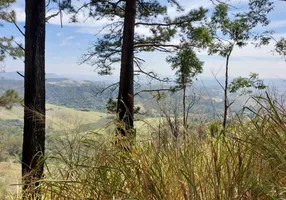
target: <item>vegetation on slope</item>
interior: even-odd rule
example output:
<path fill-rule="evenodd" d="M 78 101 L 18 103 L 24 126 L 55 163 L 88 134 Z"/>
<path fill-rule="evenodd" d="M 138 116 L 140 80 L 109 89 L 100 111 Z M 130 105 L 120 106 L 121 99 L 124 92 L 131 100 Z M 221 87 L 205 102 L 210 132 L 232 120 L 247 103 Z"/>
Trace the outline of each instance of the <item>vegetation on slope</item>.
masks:
<path fill-rule="evenodd" d="M 207 123 L 202 122 L 189 127 L 187 140 L 182 139 L 182 131 L 178 131 L 179 137 L 176 141 L 167 122 L 162 121 L 156 126 L 149 124 L 149 131 L 150 135 L 143 140 L 138 141 L 135 147 L 126 153 L 120 146 L 125 142 L 111 134 L 106 134 L 107 128 L 105 132 L 91 132 L 84 134 L 75 134 L 71 137 L 54 138 L 47 161 L 46 179 L 42 181 L 43 192 L 41 199 L 167 199 L 269 199 L 281 199 L 286 198 L 285 186 L 286 182 L 286 159 L 285 155 L 286 131 L 285 125 L 286 113 L 282 103 L 267 94 L 265 96 L 252 99 L 258 103 L 254 108 L 247 108 L 253 113 L 253 117 L 246 119 L 236 118 L 232 119 L 227 129 L 225 138 L 221 135 L 222 127 L 217 122 Z M 145 130 L 137 129 L 139 134 Z M 75 129 L 73 133 L 78 133 Z"/>

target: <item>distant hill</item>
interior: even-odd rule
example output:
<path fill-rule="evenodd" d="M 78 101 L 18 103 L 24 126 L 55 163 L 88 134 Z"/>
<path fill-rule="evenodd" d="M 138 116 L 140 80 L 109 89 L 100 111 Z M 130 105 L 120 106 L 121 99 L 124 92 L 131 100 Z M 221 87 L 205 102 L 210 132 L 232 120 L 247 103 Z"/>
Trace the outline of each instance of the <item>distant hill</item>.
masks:
<path fill-rule="evenodd" d="M 117 82 L 119 79 L 119 77 L 115 76 L 101 76 L 96 73 L 92 73 L 87 75 L 83 75 L 79 74 L 80 75 L 74 74 L 68 74 L 62 75 L 51 73 L 46 73 L 46 79 L 69 79 L 74 80 L 81 81 L 85 80 L 95 82 Z M 23 77 L 21 76 L 15 71 L 16 72 L 0 72 L 0 79 L 11 80 L 23 80 Z M 24 75 L 24 71 L 20 71 L 18 72 Z"/>
<path fill-rule="evenodd" d="M 75 74 L 67 74 L 61 75 L 53 73 L 46 73 L 46 81 L 51 83 L 52 82 L 58 82 L 70 80 L 81 82 L 83 81 L 87 82 L 91 82 L 101 84 L 105 83 L 106 84 L 115 83 L 113 82 L 118 82 L 119 78 L 118 76 L 101 76 L 95 73 L 87 74 L 89 75 Z M 224 83 L 224 77 L 217 77 L 216 81 L 213 77 L 199 77 L 195 83 L 197 86 L 204 87 L 218 88 L 220 87 L 218 83 L 217 80 L 218 81 L 222 84 Z M 266 85 L 280 89 L 282 89 L 286 88 L 286 80 L 279 78 L 275 78 L 271 79 L 263 79 Z M 0 72 L 0 80 L 23 80 L 23 76 L 22 78 L 16 71 L 14 72 Z M 162 83 L 154 81 L 153 84 L 155 85 L 159 85 Z M 229 77 L 229 82 L 230 82 L 236 77 Z M 143 84 L 144 84 L 148 83 L 143 79 L 141 80 Z M 21 74 L 24 74 L 24 71 L 20 71 Z"/>
<path fill-rule="evenodd" d="M 102 95 L 95 95 L 99 88 L 104 87 L 103 84 L 95 83 L 88 81 L 76 81 L 63 78 L 50 78 L 52 79 L 47 79 L 46 84 L 46 99 L 47 103 L 55 104 L 56 105 L 63 106 L 71 108 L 74 108 L 78 110 L 88 110 L 105 111 L 105 105 L 109 97 L 115 97 L 115 93 L 105 93 Z M 20 96 L 24 97 L 24 82 L 22 78 L 22 80 L 0 79 L 0 94 L 5 92 L 8 89 L 13 89 L 17 91 Z"/>
<path fill-rule="evenodd" d="M 1 72 L 0 75 L 0 79 L 11 80 L 23 80 L 23 77 L 21 76 L 15 71 L 16 72 Z M 52 73 L 46 73 L 46 79 L 66 79 L 66 77 Z M 20 74 L 24 75 L 24 72 L 23 71 L 19 71 Z"/>
<path fill-rule="evenodd" d="M 70 108 L 83 111 L 95 111 L 106 112 L 106 104 L 109 98 L 117 99 L 118 89 L 116 85 L 107 89 L 101 93 L 102 90 L 110 85 L 110 83 L 86 81 L 77 81 L 64 78 L 51 78 L 46 80 L 46 99 L 47 103 Z M 207 115 L 213 112 L 213 104 L 218 110 L 222 110 L 222 103 L 221 98 L 222 92 L 218 85 L 210 88 L 197 88 L 197 91 L 201 97 L 197 103 L 198 107 L 193 109 L 194 112 L 198 112 L 204 115 Z M 157 106 L 156 105 L 156 101 L 151 93 L 140 93 L 140 95 L 135 96 L 135 105 L 140 107 L 142 111 L 146 111 L 149 113 L 144 116 L 156 117 L 160 114 Z M 13 89 L 17 91 L 21 97 L 24 93 L 24 80 L 12 80 L 0 79 L 0 94 L 9 89 Z M 138 89 L 137 87 L 135 92 L 142 90 L 155 89 L 162 88 L 162 85 L 151 85 L 142 84 Z M 181 93 L 175 94 L 170 93 L 166 94 L 172 99 L 176 99 L 180 100 Z M 215 101 L 212 103 L 209 97 L 210 97 Z M 165 89 L 171 86 L 165 85 Z"/>
<path fill-rule="evenodd" d="M 46 99 L 47 103 L 70 108 L 83 111 L 95 111 L 106 112 L 106 104 L 109 98 L 117 99 L 118 89 L 115 85 L 101 93 L 100 91 L 109 86 L 111 82 L 97 81 L 97 82 L 86 80 L 75 80 L 69 79 L 63 76 L 48 73 L 46 81 Z M 190 111 L 195 114 L 198 113 L 204 116 L 214 116 L 214 108 L 216 109 L 216 113 L 220 114 L 223 109 L 223 92 L 218 83 L 214 80 L 210 78 L 196 81 L 194 85 L 189 88 L 189 98 L 192 99 L 192 95 L 196 93 L 196 104 Z M 5 92 L 8 89 L 15 89 L 23 98 L 24 90 L 24 82 L 22 77 L 15 72 L 0 73 L 0 93 L 0 94 Z M 135 96 L 135 105 L 139 105 L 143 111 L 147 111 L 150 117 L 158 116 L 160 113 L 156 104 L 156 100 L 151 93 L 141 93 Z M 286 84 L 286 82 L 280 79 L 268 79 L 264 82 L 272 87 L 274 86 L 280 91 L 284 91 Z M 172 85 L 153 84 L 151 86 L 143 83 L 141 86 L 135 89 L 135 93 L 141 90 L 159 89 L 163 87 L 167 88 Z M 232 111 L 238 111 L 242 109 L 242 105 L 246 102 L 246 97 L 242 97 L 232 107 Z M 179 105 L 181 101 L 181 94 L 180 92 L 176 94 L 168 93 L 165 94 L 171 99 Z M 1 78 L 1 77 L 4 73 L 6 78 Z M 223 82 L 223 78 L 219 78 L 219 81 Z M 236 94 L 230 96 L 230 98 L 234 98 Z M 181 112 L 181 106 L 178 111 Z"/>

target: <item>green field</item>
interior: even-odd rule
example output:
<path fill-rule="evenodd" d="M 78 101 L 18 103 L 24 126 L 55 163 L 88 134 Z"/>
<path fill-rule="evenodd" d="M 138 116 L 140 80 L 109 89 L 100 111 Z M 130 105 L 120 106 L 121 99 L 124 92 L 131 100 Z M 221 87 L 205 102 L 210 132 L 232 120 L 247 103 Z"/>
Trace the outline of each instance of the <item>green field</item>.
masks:
<path fill-rule="evenodd" d="M 46 108 L 47 120 L 47 136 L 51 136 L 54 133 L 61 133 L 63 134 L 67 132 L 67 130 L 73 130 L 78 129 L 77 131 L 81 130 L 77 128 L 80 128 L 85 131 L 87 131 L 92 128 L 98 127 L 102 124 L 107 122 L 107 114 L 93 111 L 88 112 L 80 111 L 69 108 L 47 104 Z M 0 162 L 0 193 L 6 189 L 15 191 L 19 187 L 15 186 L 11 187 L 8 185 L 15 184 L 19 184 L 21 179 L 20 180 L 20 175 L 21 171 L 19 158 L 15 157 L 14 159 L 9 159 L 9 161 Z M 0 119 L 5 121 L 14 120 L 20 120 L 22 123 L 24 114 L 23 111 L 23 107 L 15 106 L 11 110 L 7 110 L 3 108 L 0 109 Z M 13 135 L 9 133 L 9 130 L 6 131 L 10 134 L 9 139 L 13 140 L 13 137 L 21 137 L 21 132 L 17 133 L 17 135 Z M 21 140 L 15 145 L 21 146 Z M 0 129 L 0 134 L 2 131 Z M 4 138 L 4 142 L 6 142 Z"/>
<path fill-rule="evenodd" d="M 96 123 L 100 121 L 105 119 L 108 115 L 105 113 L 96 112 L 92 111 L 88 111 L 88 112 L 76 110 L 70 108 L 66 108 L 66 107 L 47 104 L 46 107 L 47 126 L 48 128 L 52 127 L 58 129 L 60 129 L 64 127 L 69 127 L 71 128 L 78 125 L 79 124 L 85 124 Z M 16 106 L 10 110 L 3 109 L 5 108 L 0 109 L 0 119 L 9 120 L 19 120 L 23 121 L 23 115 L 24 117 L 23 111 L 24 111 L 23 107 L 17 106 Z"/>
<path fill-rule="evenodd" d="M 108 131 L 106 130 L 112 131 L 114 126 L 113 125 L 112 119 L 114 116 L 110 114 L 92 111 L 81 111 L 61 106 L 51 105 L 53 104 L 47 104 L 46 107 L 47 122 L 46 126 L 47 132 L 47 137 L 54 138 L 59 138 L 61 137 L 72 136 L 68 138 L 73 138 L 75 135 L 75 133 L 82 133 L 90 131 L 95 131 L 104 134 Z M 9 186 L 12 184 L 20 184 L 20 176 L 21 172 L 20 161 L 17 157 L 13 157 L 7 161 L 0 162 L 0 192 L 6 190 L 10 191 L 10 190 L 14 191 L 18 190 L 19 186 Z M 155 129 L 157 124 L 163 120 L 159 118 L 147 118 L 141 117 L 141 119 L 135 122 L 135 126 L 137 130 L 138 135 L 137 140 L 142 141 L 150 139 L 150 135 Z M 2 108 L 0 110 L 0 120 L 8 121 L 11 120 L 18 120 L 23 124 L 23 107 L 19 106 L 14 106 L 11 110 L 7 110 Z M 17 137 L 21 139 L 17 142 L 18 148 L 21 148 L 22 134 L 21 129 L 18 129 L 17 135 L 10 134 L 9 139 L 13 140 L 13 137 Z"/>

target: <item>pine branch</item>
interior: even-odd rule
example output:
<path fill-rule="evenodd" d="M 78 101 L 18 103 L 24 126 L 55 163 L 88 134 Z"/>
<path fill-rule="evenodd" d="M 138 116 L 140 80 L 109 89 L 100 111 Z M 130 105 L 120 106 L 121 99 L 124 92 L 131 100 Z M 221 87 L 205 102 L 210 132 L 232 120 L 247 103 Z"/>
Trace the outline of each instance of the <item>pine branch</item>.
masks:
<path fill-rule="evenodd" d="M 46 17 L 45 20 L 47 22 L 52 18 L 57 16 L 62 12 L 60 11 L 59 11 L 56 13 Z"/>
<path fill-rule="evenodd" d="M 26 77 L 18 71 L 16 71 L 17 74 L 24 78 Z"/>
<path fill-rule="evenodd" d="M 9 16 L 12 22 L 22 35 L 25 37 L 25 34 L 24 33 L 17 24 L 14 18 L 10 15 L 11 16 Z"/>

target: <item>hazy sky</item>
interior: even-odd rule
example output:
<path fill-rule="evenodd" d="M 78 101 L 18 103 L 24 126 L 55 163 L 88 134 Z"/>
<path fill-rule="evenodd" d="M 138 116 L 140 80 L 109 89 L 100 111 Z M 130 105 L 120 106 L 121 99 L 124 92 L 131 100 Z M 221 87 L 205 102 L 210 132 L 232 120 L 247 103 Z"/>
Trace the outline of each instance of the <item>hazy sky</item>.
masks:
<path fill-rule="evenodd" d="M 77 64 L 82 54 L 86 52 L 90 42 L 95 41 L 96 37 L 95 35 L 102 26 L 109 22 L 106 20 L 97 21 L 89 19 L 82 23 L 78 24 L 69 23 L 69 16 L 64 14 L 63 21 L 63 29 L 60 25 L 60 17 L 52 18 L 47 25 L 46 48 L 46 71 L 50 73 L 63 74 L 87 74 L 97 76 L 97 72 L 94 72 L 94 67 L 87 65 L 79 65 Z M 251 44 L 241 49 L 235 49 L 231 58 L 230 67 L 230 76 L 246 76 L 251 72 L 256 72 L 260 74 L 260 77 L 267 78 L 286 78 L 286 63 L 283 58 L 272 52 L 274 43 L 273 42 L 268 46 L 258 49 Z M 268 15 L 272 23 L 266 28 L 276 30 L 274 37 L 277 39 L 286 35 L 286 15 L 285 17 L 286 2 L 282 2 L 278 0 L 275 0 L 275 9 Z M 155 52 L 140 54 L 146 61 L 143 68 L 152 69 L 164 76 L 173 76 L 173 72 L 165 61 L 166 53 Z M 225 73 L 222 67 L 224 64 L 224 60 L 218 56 L 209 56 L 205 53 L 201 52 L 199 57 L 205 62 L 204 67 L 203 77 L 211 77 L 211 71 L 218 74 L 219 77 Z M 201 6 L 210 9 L 210 14 L 214 5 L 209 0 L 180 0 L 179 2 L 184 6 L 186 11 Z M 14 35 L 18 42 L 23 42 L 24 38 L 12 24 L 5 24 L 5 27 L 1 27 L 1 36 Z M 18 0 L 18 2 L 13 6 L 17 13 L 17 21 L 19 25 L 23 30 L 25 17 L 24 9 L 24 0 Z M 5 71 L 13 71 L 18 70 L 23 71 L 24 65 L 22 61 L 14 61 L 8 58 L 5 63 Z M 248 0 L 233 0 L 231 1 L 238 9 L 243 9 Z M 175 9 L 170 7 L 168 12 L 172 16 L 176 15 Z M 119 73 L 119 66 L 115 65 L 114 75 L 117 76 Z M 143 33 L 147 31 L 139 27 L 136 31 Z M 262 31 L 267 29 L 260 27 L 255 30 Z M 83 16 L 79 19 L 83 19 Z"/>

